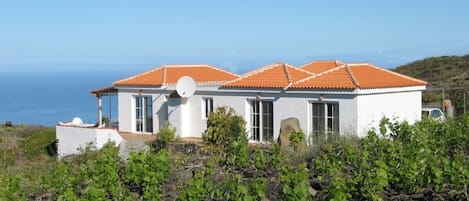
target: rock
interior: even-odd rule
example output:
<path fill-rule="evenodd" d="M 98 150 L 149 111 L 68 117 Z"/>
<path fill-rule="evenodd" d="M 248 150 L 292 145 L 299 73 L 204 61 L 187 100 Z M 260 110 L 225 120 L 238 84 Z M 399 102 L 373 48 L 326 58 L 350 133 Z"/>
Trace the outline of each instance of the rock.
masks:
<path fill-rule="evenodd" d="M 278 140 L 278 142 L 283 150 L 288 149 L 290 149 L 289 145 L 290 143 L 289 136 L 290 138 L 290 133 L 294 132 L 298 132 L 301 131 L 299 120 L 296 118 L 291 117 L 287 119 L 283 119 L 281 122 L 280 133 Z"/>
<path fill-rule="evenodd" d="M 261 201 L 271 201 L 267 198 L 262 198 Z"/>
<path fill-rule="evenodd" d="M 150 149 L 145 143 L 144 141 L 131 141 L 125 140 L 121 142 L 119 146 L 119 155 L 123 161 L 127 161 L 128 158 L 131 151 L 133 151 L 137 152 L 143 150 L 149 151 Z"/>
<path fill-rule="evenodd" d="M 311 196 L 314 197 L 317 193 L 317 192 L 314 188 L 310 187 L 309 187 L 308 191 Z"/>

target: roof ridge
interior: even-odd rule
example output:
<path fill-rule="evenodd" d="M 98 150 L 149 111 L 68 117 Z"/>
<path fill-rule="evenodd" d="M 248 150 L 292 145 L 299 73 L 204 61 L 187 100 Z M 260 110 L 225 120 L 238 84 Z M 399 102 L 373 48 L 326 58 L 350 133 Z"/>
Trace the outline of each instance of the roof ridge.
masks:
<path fill-rule="evenodd" d="M 295 84 L 296 84 L 309 80 L 316 78 L 323 75 L 337 70 L 341 68 L 344 68 L 345 65 L 342 65 L 338 66 L 334 68 L 332 68 L 326 71 L 322 72 L 318 74 L 315 74 L 311 76 L 305 78 L 294 83 Z"/>
<path fill-rule="evenodd" d="M 206 67 L 222 72 L 230 74 L 237 77 L 240 77 L 240 75 L 236 74 L 231 72 L 214 66 L 207 64 L 165 64 L 164 67 L 169 68 L 174 68 L 195 67 Z"/>
<path fill-rule="evenodd" d="M 356 87 L 360 88 L 360 86 L 357 79 L 356 78 L 348 66 L 349 65 L 345 65 L 345 67 L 344 67 L 346 71 L 350 77 L 352 81 L 352 82 Z"/>
<path fill-rule="evenodd" d="M 322 62 L 335 62 L 337 68 L 339 65 L 337 64 L 344 65 L 342 64 L 346 64 L 342 62 L 337 60 L 312 60 L 314 61 L 310 61 L 310 62 L 303 65 L 298 68 L 303 68 L 308 65 L 315 63 Z"/>
<path fill-rule="evenodd" d="M 337 66 L 344 65 L 345 63 L 338 60 L 335 60 L 336 67 Z"/>
<path fill-rule="evenodd" d="M 402 74 L 389 70 L 382 68 L 376 66 L 368 63 L 357 63 L 352 66 L 365 65 L 367 65 L 374 68 L 382 71 L 387 72 L 400 77 L 403 78 L 415 81 L 426 85 L 428 82 L 418 79 Z"/>
<path fill-rule="evenodd" d="M 215 70 L 226 73 L 230 74 L 237 77 L 238 78 L 241 76 L 235 73 L 233 73 L 229 71 L 210 65 L 207 65 L 207 67 L 208 67 Z"/>
<path fill-rule="evenodd" d="M 264 66 L 253 71 L 251 71 L 242 75 L 237 78 L 230 81 L 224 83 L 223 85 L 228 85 L 234 82 L 250 77 L 269 69 L 274 68 L 279 63 L 273 63 Z"/>
<path fill-rule="evenodd" d="M 311 76 L 316 75 L 313 73 L 308 71 L 301 68 L 299 68 L 288 64 L 286 64 L 290 67 L 294 69 L 307 74 Z M 285 88 L 284 86 L 284 90 L 286 90 L 292 86 L 294 84 L 291 79 L 291 74 L 289 72 L 288 70 L 288 78 L 287 76 L 289 83 Z"/>
<path fill-rule="evenodd" d="M 312 75 L 316 75 L 316 74 L 309 71 L 303 69 L 303 68 L 293 66 L 291 66 L 295 68 L 295 70 L 299 70 L 300 71 L 308 74 L 312 76 Z"/>
<path fill-rule="evenodd" d="M 224 80 L 220 80 L 222 81 L 195 81 L 196 84 L 222 84 L 226 81 Z M 166 83 L 166 87 L 167 86 L 177 85 L 177 83 Z"/>
<path fill-rule="evenodd" d="M 167 66 L 166 65 L 162 67 L 163 69 L 162 84 L 162 85 L 166 85 L 167 77 L 166 79 L 167 71 Z"/>
<path fill-rule="evenodd" d="M 191 67 L 198 67 L 211 66 L 207 64 L 164 64 L 163 66 L 171 68 L 176 68 Z"/>
<path fill-rule="evenodd" d="M 292 82 L 290 72 L 289 74 L 288 68 L 285 64 L 285 62 L 282 66 L 286 75 L 288 83 L 290 84 Z"/>
<path fill-rule="evenodd" d="M 145 75 L 153 72 L 158 70 L 162 68 L 164 66 L 159 66 L 154 68 L 150 70 L 148 70 L 146 71 L 132 76 L 122 79 L 115 81 L 112 83 L 114 85 L 118 83 L 119 82 L 123 82 L 128 80 L 133 79 L 137 77 Z"/>

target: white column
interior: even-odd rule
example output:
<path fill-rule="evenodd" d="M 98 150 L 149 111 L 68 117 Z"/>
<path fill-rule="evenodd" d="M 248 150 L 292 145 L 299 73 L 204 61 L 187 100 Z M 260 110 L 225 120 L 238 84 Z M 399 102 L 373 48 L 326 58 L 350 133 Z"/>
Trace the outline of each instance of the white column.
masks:
<path fill-rule="evenodd" d="M 102 99 L 101 95 L 97 95 L 98 101 L 98 127 L 101 127 L 102 125 Z"/>

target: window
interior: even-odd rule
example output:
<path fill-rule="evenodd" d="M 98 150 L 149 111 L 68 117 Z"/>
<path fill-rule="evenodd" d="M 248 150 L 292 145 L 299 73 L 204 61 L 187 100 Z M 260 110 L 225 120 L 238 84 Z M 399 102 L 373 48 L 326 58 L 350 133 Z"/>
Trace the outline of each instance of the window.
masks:
<path fill-rule="evenodd" d="M 150 96 L 135 96 L 135 115 L 136 131 L 139 132 L 153 132 L 153 116 L 152 101 L 152 97 Z"/>
<path fill-rule="evenodd" d="M 273 101 L 268 101 L 250 100 L 250 116 L 251 140 L 258 141 L 273 141 Z"/>
<path fill-rule="evenodd" d="M 206 120 L 210 114 L 213 113 L 213 99 L 211 98 L 203 98 L 203 114 L 204 114 L 203 116 Z"/>
<path fill-rule="evenodd" d="M 323 141 L 327 139 L 332 140 L 333 136 L 339 133 L 339 107 L 338 103 L 312 103 L 312 143 L 315 144 L 319 144 Z"/>
<path fill-rule="evenodd" d="M 431 118 L 436 119 L 441 117 L 442 116 L 444 115 L 442 114 L 441 110 L 437 109 L 438 110 L 431 110 Z"/>

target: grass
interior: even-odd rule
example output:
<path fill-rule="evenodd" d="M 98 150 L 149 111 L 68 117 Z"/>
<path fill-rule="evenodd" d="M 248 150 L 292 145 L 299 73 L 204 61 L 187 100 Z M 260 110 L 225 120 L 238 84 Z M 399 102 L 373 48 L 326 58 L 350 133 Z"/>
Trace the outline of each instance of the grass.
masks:
<path fill-rule="evenodd" d="M 20 125 L 10 126 L 0 125 L 0 162 L 2 167 L 10 166 L 16 163 L 21 163 L 25 161 L 29 161 L 31 158 L 40 159 L 45 159 L 50 158 L 48 154 L 47 148 L 55 141 L 55 129 L 51 128 L 47 128 L 42 126 L 36 126 Z"/>
<path fill-rule="evenodd" d="M 48 154 L 47 149 L 47 147 L 53 143 L 54 143 L 55 139 L 56 139 L 55 134 L 55 129 L 49 128 L 48 128 L 28 136 L 27 136 L 22 142 L 20 146 L 21 150 L 23 150 L 24 154 L 29 157 L 33 157 L 38 155 L 41 154 Z"/>

